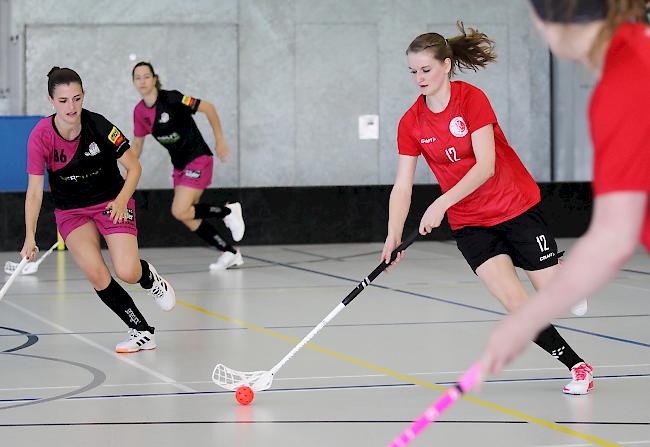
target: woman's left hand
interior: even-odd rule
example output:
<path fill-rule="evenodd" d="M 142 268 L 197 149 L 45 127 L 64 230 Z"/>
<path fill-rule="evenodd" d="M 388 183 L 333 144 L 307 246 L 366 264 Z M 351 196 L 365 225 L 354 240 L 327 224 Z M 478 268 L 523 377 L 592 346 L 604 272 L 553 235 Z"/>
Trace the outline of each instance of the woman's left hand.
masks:
<path fill-rule="evenodd" d="M 111 211 L 110 218 L 113 223 L 120 223 L 124 221 L 128 220 L 128 214 L 127 205 L 128 201 L 121 200 L 120 198 L 116 198 L 114 201 L 110 202 L 106 205 L 106 209 L 110 209 Z"/>
<path fill-rule="evenodd" d="M 443 203 L 442 198 L 438 198 L 428 207 L 426 211 L 422 217 L 419 228 L 420 235 L 425 235 L 430 233 L 433 228 L 439 227 L 442 221 L 447 210 L 447 207 Z"/>
<path fill-rule="evenodd" d="M 481 362 L 483 371 L 487 374 L 495 374 L 499 372 L 530 344 L 531 340 L 537 335 L 534 325 L 529 322 L 525 316 L 517 313 L 506 316 L 501 322 L 499 322 L 496 326 L 491 335 L 482 357 Z"/>
<path fill-rule="evenodd" d="M 217 144 L 216 149 L 216 154 L 219 160 L 223 163 L 227 162 L 230 158 L 230 151 L 229 146 L 224 142 L 222 141 Z"/>

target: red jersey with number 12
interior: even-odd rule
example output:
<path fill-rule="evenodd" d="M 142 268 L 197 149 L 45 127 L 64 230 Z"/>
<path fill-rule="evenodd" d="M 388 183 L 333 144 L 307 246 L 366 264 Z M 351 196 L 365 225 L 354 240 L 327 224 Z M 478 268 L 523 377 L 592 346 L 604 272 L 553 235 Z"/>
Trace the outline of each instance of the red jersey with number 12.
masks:
<path fill-rule="evenodd" d="M 398 150 L 401 155 L 416 156 L 422 154 L 436 177 L 444 193 L 457 184 L 476 163 L 471 137 L 473 132 L 487 125 L 493 124 L 496 154 L 494 175 L 476 190 L 450 208 L 446 214 L 453 230 L 468 226 L 489 227 L 509 220 L 523 213 L 540 201 L 539 187 L 507 141 L 487 97 L 479 88 L 461 81 L 453 81 L 451 85 L 451 97 L 446 109 L 436 114 L 427 107 L 424 96 L 420 96 L 400 121 L 398 131 Z"/>

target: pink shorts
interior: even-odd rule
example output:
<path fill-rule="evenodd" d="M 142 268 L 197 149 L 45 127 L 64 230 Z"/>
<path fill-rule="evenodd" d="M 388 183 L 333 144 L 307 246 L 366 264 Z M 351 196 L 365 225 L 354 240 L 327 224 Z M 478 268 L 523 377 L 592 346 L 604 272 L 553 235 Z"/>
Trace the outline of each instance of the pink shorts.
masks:
<path fill-rule="evenodd" d="M 93 220 L 99 232 L 103 235 L 122 233 L 131 234 L 137 237 L 137 232 L 135 210 L 135 201 L 131 197 L 127 203 L 128 220 L 118 223 L 113 223 L 110 218 L 110 209 L 106 209 L 106 206 L 110 201 L 87 207 L 81 208 L 63 210 L 55 209 L 55 218 L 58 230 L 65 241 L 67 237 L 73 230 Z"/>
<path fill-rule="evenodd" d="M 202 155 L 188 163 L 182 171 L 174 168 L 172 174 L 174 187 L 179 186 L 184 186 L 196 189 L 206 189 L 212 183 L 213 167 L 213 157 L 209 155 Z"/>

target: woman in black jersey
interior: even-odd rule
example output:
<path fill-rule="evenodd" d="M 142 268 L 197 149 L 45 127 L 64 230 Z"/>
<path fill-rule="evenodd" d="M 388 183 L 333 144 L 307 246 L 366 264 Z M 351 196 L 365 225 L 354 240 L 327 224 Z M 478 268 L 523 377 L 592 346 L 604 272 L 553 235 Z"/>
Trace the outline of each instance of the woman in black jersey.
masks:
<path fill-rule="evenodd" d="M 222 270 L 243 264 L 243 260 L 240 251 L 228 243 L 218 230 L 206 221 L 207 218 L 221 218 L 230 230 L 235 241 L 241 241 L 245 229 L 240 203 L 217 205 L 199 202 L 204 190 L 210 185 L 212 180 L 213 162 L 212 152 L 204 140 L 192 116 L 197 111 L 205 114 L 214 132 L 217 156 L 224 163 L 231 153 L 224 140 L 219 117 L 215 108 L 210 102 L 181 94 L 175 90 L 163 90 L 151 64 L 147 62 L 138 62 L 132 70 L 132 77 L 135 87 L 143 98 L 134 108 L 134 135 L 133 148 L 138 157 L 142 150 L 145 136 L 150 134 L 169 151 L 173 167 L 174 197 L 171 209 L 172 215 L 209 244 L 223 252 L 217 261 L 209 266 L 211 270 Z"/>
<path fill-rule="evenodd" d="M 25 202 L 26 235 L 21 254 L 32 261 L 38 251 L 35 240 L 36 227 L 43 197 L 44 169 L 46 165 L 55 206 L 55 217 L 58 228 L 76 263 L 86 276 L 103 302 L 129 326 L 129 339 L 116 345 L 116 351 L 123 353 L 156 348 L 154 328 L 149 326 L 129 295 L 113 278 L 101 254 L 99 234 L 104 236 L 115 272 L 120 279 L 131 284 L 138 283 L 152 295 L 156 303 L 164 310 L 171 310 L 175 304 L 175 294 L 169 283 L 158 274 L 152 265 L 139 258 L 134 200 L 132 196 L 140 176 L 141 168 L 137 158 L 120 130 L 102 116 L 82 108 L 84 93 L 80 76 L 71 69 L 54 67 L 48 74 L 48 86 L 49 100 L 55 110 L 55 114 L 42 119 L 31 132 L 28 143 L 28 169 L 29 179 Z M 116 162 L 124 166 L 127 178 L 122 178 Z"/>

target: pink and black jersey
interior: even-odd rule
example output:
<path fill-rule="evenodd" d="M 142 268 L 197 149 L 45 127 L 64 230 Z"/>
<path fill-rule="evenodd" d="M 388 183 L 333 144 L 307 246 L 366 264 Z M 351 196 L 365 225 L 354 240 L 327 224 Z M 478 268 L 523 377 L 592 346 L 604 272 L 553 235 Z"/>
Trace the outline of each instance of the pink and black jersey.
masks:
<path fill-rule="evenodd" d="M 198 110 L 200 99 L 186 96 L 175 90 L 160 90 L 155 104 L 151 107 L 147 107 L 142 99 L 134 108 L 134 136 L 143 137 L 150 134 L 169 151 L 174 168 L 181 170 L 191 161 L 203 155 L 212 155 L 212 152 L 204 140 L 192 116 Z"/>
<path fill-rule="evenodd" d="M 494 175 L 472 193 L 451 207 L 447 212 L 449 223 L 454 230 L 467 226 L 492 226 L 509 220 L 521 214 L 540 201 L 539 187 L 507 141 L 486 95 L 478 88 L 462 81 L 453 81 L 451 85 L 451 96 L 447 107 L 441 113 L 435 113 L 427 107 L 424 96 L 420 96 L 400 121 L 398 131 L 398 150 L 401 155 L 418 156 L 422 154 L 439 182 L 444 193 L 459 182 L 476 163 L 471 137 L 473 132 L 487 125 L 493 125 L 496 155 Z"/>
<path fill-rule="evenodd" d="M 114 199 L 122 189 L 124 182 L 116 162 L 130 146 L 128 141 L 120 130 L 101 115 L 82 108 L 81 117 L 81 134 L 72 141 L 64 139 L 56 128 L 53 115 L 43 118 L 35 127 L 30 134 L 28 142 L 28 160 L 27 173 L 34 175 L 43 175 L 47 166 L 51 191 L 57 209 L 71 209 L 91 206 Z"/>
<path fill-rule="evenodd" d="M 643 24 L 633 24 L 628 23 L 620 26 L 614 35 L 607 52 L 601 77 L 593 92 L 589 107 L 590 128 L 594 147 L 593 191 L 595 196 L 622 191 L 633 191 L 646 192 L 650 198 L 650 113 L 648 109 L 650 102 L 650 27 Z M 646 249 L 650 252 L 650 204 L 647 204 L 641 238 Z"/>

